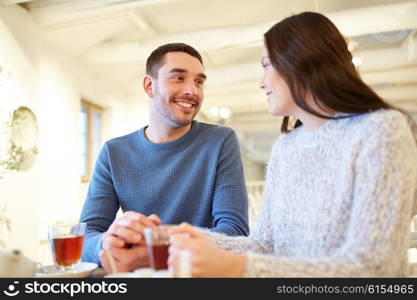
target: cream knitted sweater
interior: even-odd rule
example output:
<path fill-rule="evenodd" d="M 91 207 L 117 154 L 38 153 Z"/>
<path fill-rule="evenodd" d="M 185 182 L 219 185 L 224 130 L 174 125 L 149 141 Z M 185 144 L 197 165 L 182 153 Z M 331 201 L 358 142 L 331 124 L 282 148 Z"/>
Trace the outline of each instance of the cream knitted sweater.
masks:
<path fill-rule="evenodd" d="M 410 221 L 413 214 L 417 213 L 417 148 L 415 139 L 406 118 L 396 110 L 380 110 L 375 112 L 338 120 L 330 120 L 313 132 L 305 132 L 302 126 L 283 136 L 274 144 L 267 170 L 263 208 L 257 219 L 255 228 L 249 237 L 229 237 L 219 234 L 209 234 L 223 249 L 247 255 L 246 277 L 315 277 L 404 276 L 406 271 Z"/>

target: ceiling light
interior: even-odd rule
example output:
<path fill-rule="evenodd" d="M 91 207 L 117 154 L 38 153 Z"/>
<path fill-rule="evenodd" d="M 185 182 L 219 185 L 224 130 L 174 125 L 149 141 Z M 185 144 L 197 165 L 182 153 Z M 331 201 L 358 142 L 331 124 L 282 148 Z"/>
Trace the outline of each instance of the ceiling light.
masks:
<path fill-rule="evenodd" d="M 211 115 L 216 122 L 220 124 L 225 124 L 226 120 L 230 117 L 231 113 L 230 109 L 225 107 L 220 107 L 212 106 L 209 111 Z"/>
<path fill-rule="evenodd" d="M 219 111 L 218 107 L 211 107 L 210 110 L 210 114 L 215 117 L 217 118 L 219 115 Z"/>
<path fill-rule="evenodd" d="M 349 40 L 348 43 L 348 50 L 351 52 L 355 50 L 358 46 L 358 42 L 357 42 L 354 40 Z"/>
<path fill-rule="evenodd" d="M 352 59 L 352 63 L 356 66 L 354 67 L 357 67 L 362 64 L 362 59 L 356 56 L 355 55 Z"/>
<path fill-rule="evenodd" d="M 220 115 L 221 119 L 227 119 L 230 115 L 231 114 L 230 109 L 226 108 L 220 108 L 219 113 L 219 117 Z"/>

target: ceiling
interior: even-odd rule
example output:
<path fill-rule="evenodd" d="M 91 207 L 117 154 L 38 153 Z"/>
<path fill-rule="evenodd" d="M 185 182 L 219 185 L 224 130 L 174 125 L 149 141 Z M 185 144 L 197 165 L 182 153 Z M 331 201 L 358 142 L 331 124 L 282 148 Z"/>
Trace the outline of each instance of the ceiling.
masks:
<path fill-rule="evenodd" d="M 315 11 L 323 13 L 332 20 L 346 37 L 353 41 L 353 54 L 362 60 L 359 70 L 364 80 L 374 88 L 385 99 L 406 109 L 417 115 L 417 1 L 375 0 L 352 1 L 346 0 L 295 0 L 289 1 L 267 0 L 248 1 L 242 0 L 125 0 L 53 0 L 13 1 L 1 0 L 7 4 L 19 3 L 26 8 L 41 27 L 47 41 L 64 53 L 78 57 L 83 67 L 99 72 L 121 88 L 127 94 L 144 98 L 139 84 L 144 74 L 145 61 L 152 50 L 164 43 L 181 41 L 193 45 L 202 53 L 208 77 L 205 101 L 199 117 L 213 121 L 219 121 L 210 112 L 211 107 L 228 107 L 232 114 L 224 123 L 236 129 L 245 153 L 255 161 L 263 162 L 267 159 L 272 142 L 279 134 L 280 119 L 267 116 L 267 105 L 265 95 L 257 86 L 262 73 L 260 62 L 263 33 L 273 24 L 287 16 L 304 11 Z"/>

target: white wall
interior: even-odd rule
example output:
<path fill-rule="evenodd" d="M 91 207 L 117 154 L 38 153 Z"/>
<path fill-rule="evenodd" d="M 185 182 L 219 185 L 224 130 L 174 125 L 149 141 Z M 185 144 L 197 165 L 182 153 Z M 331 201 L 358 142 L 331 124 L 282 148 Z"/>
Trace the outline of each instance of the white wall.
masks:
<path fill-rule="evenodd" d="M 60 55 L 51 49 L 45 47 L 42 52 L 42 62 L 40 66 L 40 105 L 39 122 L 40 128 L 39 151 L 39 162 L 42 166 L 40 188 L 41 221 L 40 226 L 41 233 L 46 234 L 47 224 L 57 220 L 72 220 L 76 217 L 74 213 L 79 207 L 78 199 L 79 191 L 79 161 L 78 125 L 80 102 L 80 93 L 77 89 L 76 78 L 76 62 L 73 58 Z"/>
<path fill-rule="evenodd" d="M 40 166 L 37 161 L 30 171 L 17 174 L 13 174 L 0 180 L 0 204 L 7 205 L 8 216 L 12 219 L 12 230 L 10 242 L 10 248 L 19 248 L 23 250 L 24 254 L 32 258 L 36 258 L 37 250 L 37 244 L 39 215 L 38 211 L 39 203 L 39 192 Z M 19 106 L 27 106 L 31 108 L 35 114 L 39 114 L 38 74 L 37 67 L 39 63 L 36 55 L 29 55 L 24 51 L 19 43 L 19 39 L 22 35 L 22 31 L 12 32 L 8 27 L 10 21 L 13 21 L 14 16 L 20 18 L 20 12 L 13 13 L 0 8 L 0 63 L 12 73 L 14 79 L 13 84 L 1 93 L 0 105 L 0 109 L 9 110 L 15 109 Z M 33 49 L 31 53 L 35 53 L 38 49 L 39 44 L 27 40 L 25 46 L 28 48 Z M 34 35 L 32 30 L 28 30 L 28 36 Z M 22 26 L 26 26 L 24 17 L 22 20 Z"/>
<path fill-rule="evenodd" d="M 147 99 L 136 99 L 126 96 L 121 88 L 110 84 L 98 74 L 92 74 L 87 67 L 80 65 L 78 59 L 63 54 L 44 43 L 40 29 L 31 19 L 24 9 L 17 6 L 0 7 L 0 64 L 5 65 L 12 73 L 17 82 L 13 87 L 0 93 L 0 111 L 11 110 L 22 105 L 28 106 L 36 114 L 39 124 L 38 156 L 34 165 L 29 171 L 11 174 L 0 180 L 0 204 L 6 204 L 9 212 L 8 216 L 12 219 L 12 231 L 10 248 L 19 248 L 30 258 L 38 260 L 40 255 L 39 240 L 46 238 L 47 225 L 56 220 L 77 220 L 83 203 L 86 187 L 81 184 L 79 168 L 79 113 L 81 97 L 105 108 L 104 139 L 108 139 L 119 135 L 126 134 L 147 124 Z"/>

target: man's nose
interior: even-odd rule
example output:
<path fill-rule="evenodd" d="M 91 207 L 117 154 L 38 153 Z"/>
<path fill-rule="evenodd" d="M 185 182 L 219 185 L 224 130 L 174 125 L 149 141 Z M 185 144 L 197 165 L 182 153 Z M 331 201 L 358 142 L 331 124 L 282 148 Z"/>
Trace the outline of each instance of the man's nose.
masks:
<path fill-rule="evenodd" d="M 193 96 L 197 95 L 197 87 L 195 83 L 193 82 L 189 82 L 188 84 L 187 82 L 184 88 L 184 94 Z"/>

